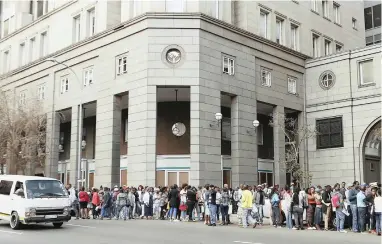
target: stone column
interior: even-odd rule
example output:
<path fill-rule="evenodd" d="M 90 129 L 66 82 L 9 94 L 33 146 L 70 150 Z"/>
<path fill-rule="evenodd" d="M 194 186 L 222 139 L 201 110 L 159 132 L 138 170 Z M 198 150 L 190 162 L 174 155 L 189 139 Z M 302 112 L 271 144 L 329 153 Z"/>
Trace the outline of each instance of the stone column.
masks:
<path fill-rule="evenodd" d="M 45 167 L 44 174 L 46 177 L 57 178 L 58 174 L 59 148 L 58 150 L 59 145 L 60 127 L 60 115 L 56 112 L 48 112 L 47 115 L 46 139 L 46 154 Z"/>
<path fill-rule="evenodd" d="M 144 86 L 129 91 L 128 128 L 128 184 L 135 186 L 142 185 L 153 186 L 155 185 L 156 171 L 156 137 L 157 97 L 157 86 Z"/>
<path fill-rule="evenodd" d="M 96 142 L 95 165 L 95 179 L 94 184 L 96 187 L 103 186 L 113 187 L 115 185 L 120 185 L 120 144 L 121 122 L 121 96 L 108 95 L 97 100 L 96 125 L 96 137 L 95 144 Z"/>
<path fill-rule="evenodd" d="M 273 115 L 274 125 L 273 124 L 274 143 L 274 184 L 278 184 L 283 187 L 286 183 L 285 157 L 285 136 L 284 132 L 285 124 L 285 117 L 284 107 L 279 105 L 274 107 L 273 111 Z"/>
<path fill-rule="evenodd" d="M 216 124 L 215 114 L 221 112 L 221 94 L 219 90 L 209 88 L 200 86 L 191 86 L 190 113 L 191 146 L 190 177 L 190 185 L 197 185 L 212 184 L 220 186 L 222 184 L 221 153 L 221 124 Z M 209 125 L 213 123 L 213 127 Z"/>
<path fill-rule="evenodd" d="M 236 96 L 232 98 L 231 115 L 231 134 L 232 156 L 232 181 L 233 187 L 239 186 L 241 184 L 253 185 L 257 183 L 258 172 L 257 174 L 258 167 L 257 156 L 257 136 L 255 127 L 253 126 L 253 122 L 257 117 L 256 100 L 252 98 L 240 96 Z"/>
<path fill-rule="evenodd" d="M 73 186 L 77 186 L 78 178 L 78 166 L 77 164 L 79 150 L 78 152 L 78 143 L 82 142 L 78 142 L 78 138 L 79 128 L 78 124 L 79 122 L 79 106 L 73 106 L 71 110 L 71 128 L 70 149 L 70 176 L 69 180 L 70 182 Z"/>

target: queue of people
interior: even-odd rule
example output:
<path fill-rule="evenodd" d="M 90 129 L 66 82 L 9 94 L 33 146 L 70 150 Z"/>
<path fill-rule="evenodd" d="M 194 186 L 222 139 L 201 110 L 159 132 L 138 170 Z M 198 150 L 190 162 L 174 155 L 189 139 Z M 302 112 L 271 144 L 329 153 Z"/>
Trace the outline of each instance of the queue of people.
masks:
<path fill-rule="evenodd" d="M 277 228 L 281 228 L 286 222 L 286 227 L 293 230 L 335 230 L 342 233 L 346 233 L 345 226 L 347 226 L 354 232 L 366 233 L 366 231 L 381 235 L 382 217 L 382 198 L 380 185 L 376 183 L 360 185 L 357 181 L 352 184 L 338 183 L 333 186 L 328 185 L 323 188 L 319 186 L 313 186 L 305 189 L 301 189 L 293 184 L 282 188 L 277 185 L 270 187 L 265 184 L 255 186 L 241 185 L 235 189 L 230 189 L 226 183 L 222 188 L 211 185 L 196 188 L 184 183 L 180 188 L 176 185 L 169 187 L 145 187 L 141 186 L 137 188 L 124 186 L 120 187 L 116 186 L 111 189 L 107 187 L 94 188 L 88 191 L 83 188 L 78 192 L 69 184 L 67 188 L 72 204 L 76 219 L 90 219 L 90 215 L 95 219 L 121 219 L 126 220 L 142 218 L 148 219 L 167 220 L 174 222 L 183 221 L 203 221 L 205 225 L 212 226 L 231 224 L 230 215 L 237 214 L 239 226 L 246 228 L 252 225 L 263 225 L 264 211 L 267 210 L 270 214 L 270 224 Z M 306 216 L 306 229 L 304 223 L 304 212 Z"/>

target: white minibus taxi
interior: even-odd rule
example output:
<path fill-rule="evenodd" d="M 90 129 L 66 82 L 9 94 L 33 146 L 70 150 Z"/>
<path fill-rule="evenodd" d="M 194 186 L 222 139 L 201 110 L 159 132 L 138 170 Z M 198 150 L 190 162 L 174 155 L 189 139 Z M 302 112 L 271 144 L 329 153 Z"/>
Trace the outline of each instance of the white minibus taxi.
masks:
<path fill-rule="evenodd" d="M 11 229 L 19 229 L 22 224 L 52 223 L 54 227 L 58 228 L 71 219 L 70 210 L 70 203 L 68 194 L 62 183 L 56 179 L 43 177 L 14 175 L 0 175 L 0 220 L 4 220 L 10 222 Z"/>

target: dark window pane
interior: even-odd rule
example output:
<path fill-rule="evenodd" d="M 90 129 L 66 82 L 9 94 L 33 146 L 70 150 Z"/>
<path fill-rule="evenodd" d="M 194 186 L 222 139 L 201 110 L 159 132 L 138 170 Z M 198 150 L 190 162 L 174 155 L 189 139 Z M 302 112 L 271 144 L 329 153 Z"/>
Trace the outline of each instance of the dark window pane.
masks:
<path fill-rule="evenodd" d="M 378 5 L 374 6 L 373 7 L 373 17 L 374 27 L 380 27 L 381 25 L 381 4 Z"/>
<path fill-rule="evenodd" d="M 342 118 L 333 118 L 329 119 L 326 119 L 317 121 L 318 126 L 317 144 L 317 148 L 322 149 L 324 148 L 339 147 L 343 146 L 342 123 Z"/>
<path fill-rule="evenodd" d="M 262 172 L 260 172 L 260 183 L 259 181 L 260 184 L 267 183 L 266 177 L 266 173 Z"/>
<path fill-rule="evenodd" d="M 342 137 L 340 133 L 336 133 L 338 134 L 331 134 L 330 140 L 330 144 L 332 147 L 335 146 L 342 146 Z"/>
<path fill-rule="evenodd" d="M 319 147 L 330 147 L 330 136 L 328 135 L 320 135 L 319 138 Z"/>
<path fill-rule="evenodd" d="M 320 122 L 318 128 L 319 134 L 326 134 L 330 133 L 329 127 L 329 123 L 325 121 L 326 122 Z"/>
<path fill-rule="evenodd" d="M 373 28 L 372 17 L 372 9 L 370 6 L 369 8 L 365 8 L 364 10 L 365 22 L 365 29 L 369 29 Z"/>
<path fill-rule="evenodd" d="M 337 120 L 333 121 L 331 123 L 330 133 L 340 133 L 342 130 L 342 125 L 341 121 Z"/>

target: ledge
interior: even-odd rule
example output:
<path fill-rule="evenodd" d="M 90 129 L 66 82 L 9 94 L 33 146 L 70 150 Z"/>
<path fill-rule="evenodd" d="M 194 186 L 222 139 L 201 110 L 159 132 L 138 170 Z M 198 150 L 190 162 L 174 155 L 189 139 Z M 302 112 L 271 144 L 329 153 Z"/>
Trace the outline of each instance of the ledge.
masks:
<path fill-rule="evenodd" d="M 312 12 L 320 16 L 320 14 L 316 11 L 312 9 L 311 8 L 311 12 Z"/>
<path fill-rule="evenodd" d="M 334 22 L 334 24 L 340 27 L 342 27 L 342 25 L 340 23 Z"/>

